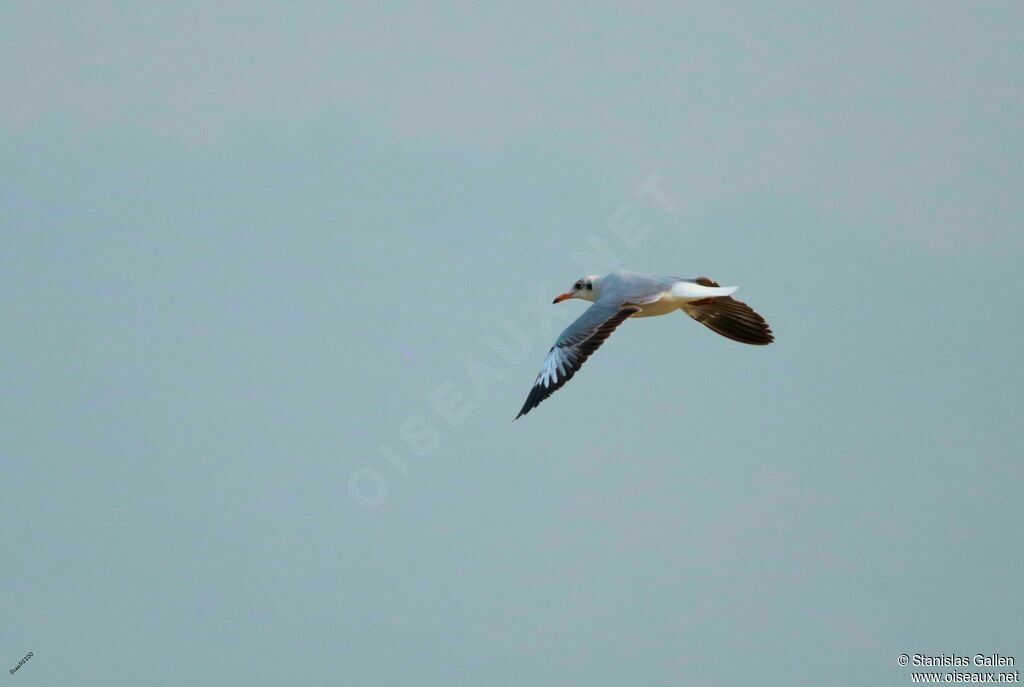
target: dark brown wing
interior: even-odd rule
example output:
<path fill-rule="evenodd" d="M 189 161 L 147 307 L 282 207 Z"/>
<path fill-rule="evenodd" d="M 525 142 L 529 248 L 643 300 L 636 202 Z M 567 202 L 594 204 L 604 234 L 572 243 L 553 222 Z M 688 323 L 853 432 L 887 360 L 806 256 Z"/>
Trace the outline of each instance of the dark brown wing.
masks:
<path fill-rule="evenodd" d="M 516 419 L 526 414 L 570 380 L 589 357 L 625 319 L 640 311 L 639 307 L 630 305 L 616 306 L 595 303 L 564 331 L 549 352 L 526 400 Z"/>
<path fill-rule="evenodd" d="M 742 343 L 754 345 L 766 345 L 772 343 L 774 339 L 773 333 L 764 318 L 743 302 L 730 297 L 710 298 L 689 302 L 682 309 L 695 320 L 721 335 Z M 696 282 L 704 286 L 719 287 L 718 283 L 706 277 L 699 277 Z"/>

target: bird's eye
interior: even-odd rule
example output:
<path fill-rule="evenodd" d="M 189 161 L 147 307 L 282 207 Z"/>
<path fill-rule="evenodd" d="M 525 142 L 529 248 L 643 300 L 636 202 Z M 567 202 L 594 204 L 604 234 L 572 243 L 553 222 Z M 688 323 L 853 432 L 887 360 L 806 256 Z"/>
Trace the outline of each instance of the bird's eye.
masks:
<path fill-rule="evenodd" d="M 583 288 L 582 287 L 582 282 L 579 282 L 579 281 L 574 284 L 574 288 L 577 289 Z"/>

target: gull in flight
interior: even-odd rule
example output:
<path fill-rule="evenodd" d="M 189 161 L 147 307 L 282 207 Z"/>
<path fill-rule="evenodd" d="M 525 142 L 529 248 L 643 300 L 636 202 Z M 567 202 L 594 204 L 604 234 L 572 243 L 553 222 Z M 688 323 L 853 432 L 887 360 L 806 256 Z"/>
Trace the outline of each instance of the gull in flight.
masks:
<path fill-rule="evenodd" d="M 575 298 L 591 301 L 592 305 L 561 333 L 547 355 L 531 390 L 516 419 L 526 414 L 570 380 L 583 364 L 626 318 L 663 315 L 680 310 L 698 322 L 721 335 L 745 344 L 768 345 L 774 340 L 770 327 L 763 318 L 746 304 L 731 297 L 738 287 L 723 287 L 709 278 L 684 279 L 676 277 L 664 277 L 628 272 L 615 272 L 604 276 L 590 275 L 577 280 L 570 290 L 556 297 L 553 303 Z"/>

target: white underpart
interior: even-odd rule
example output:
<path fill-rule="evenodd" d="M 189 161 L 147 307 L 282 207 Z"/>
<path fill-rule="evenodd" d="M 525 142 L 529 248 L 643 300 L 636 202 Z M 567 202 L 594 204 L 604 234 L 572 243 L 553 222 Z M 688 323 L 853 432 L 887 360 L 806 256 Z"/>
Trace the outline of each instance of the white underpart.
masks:
<path fill-rule="evenodd" d="M 632 317 L 647 317 L 665 315 L 684 307 L 690 302 L 707 298 L 721 296 L 728 296 L 736 291 L 738 287 L 710 287 L 681 281 L 675 283 L 671 288 L 645 302 L 639 304 L 641 311 Z"/>

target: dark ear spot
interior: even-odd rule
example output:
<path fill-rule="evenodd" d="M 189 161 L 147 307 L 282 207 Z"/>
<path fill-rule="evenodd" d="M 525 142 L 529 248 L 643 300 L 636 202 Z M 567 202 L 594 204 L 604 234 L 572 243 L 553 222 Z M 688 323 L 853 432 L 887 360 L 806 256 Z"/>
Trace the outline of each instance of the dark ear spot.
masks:
<path fill-rule="evenodd" d="M 593 287 L 592 283 L 588 282 L 586 285 L 586 289 L 588 290 L 592 290 L 593 288 Z"/>

